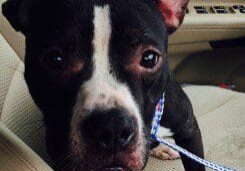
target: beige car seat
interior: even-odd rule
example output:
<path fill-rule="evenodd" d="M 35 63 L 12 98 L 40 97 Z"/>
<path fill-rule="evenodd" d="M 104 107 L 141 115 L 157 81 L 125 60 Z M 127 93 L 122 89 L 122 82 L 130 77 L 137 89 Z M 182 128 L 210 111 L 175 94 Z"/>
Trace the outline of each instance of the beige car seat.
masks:
<path fill-rule="evenodd" d="M 13 31 L 6 20 L 0 14 L 0 106 L 0 171 L 26 171 L 30 170 L 41 171 L 52 170 L 48 165 L 48 156 L 45 150 L 45 129 L 42 120 L 42 115 L 31 99 L 23 77 L 24 65 L 22 61 L 24 52 L 23 36 Z M 206 159 L 232 167 L 241 170 L 245 170 L 245 98 L 245 94 L 208 86 L 187 86 L 184 89 L 190 98 L 202 132 L 205 149 L 205 153 Z M 184 171 L 181 160 L 167 161 L 163 161 L 151 157 L 145 170 L 148 171 Z"/>

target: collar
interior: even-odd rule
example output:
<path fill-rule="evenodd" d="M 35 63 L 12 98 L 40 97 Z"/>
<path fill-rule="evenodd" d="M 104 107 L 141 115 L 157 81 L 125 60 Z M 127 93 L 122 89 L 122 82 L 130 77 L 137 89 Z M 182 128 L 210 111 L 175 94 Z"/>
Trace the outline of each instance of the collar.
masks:
<path fill-rule="evenodd" d="M 157 139 L 157 133 L 159 128 L 160 122 L 164 112 L 164 106 L 165 98 L 165 94 L 163 94 L 163 95 L 160 99 L 155 109 L 153 120 L 152 125 L 151 134 L 151 138 L 156 139 Z"/>

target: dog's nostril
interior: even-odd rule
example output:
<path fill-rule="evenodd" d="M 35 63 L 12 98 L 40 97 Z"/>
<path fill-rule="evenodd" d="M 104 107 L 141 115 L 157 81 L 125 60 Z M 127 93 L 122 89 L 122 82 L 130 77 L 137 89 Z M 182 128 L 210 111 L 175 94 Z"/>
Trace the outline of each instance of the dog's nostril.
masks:
<path fill-rule="evenodd" d="M 93 136 L 95 140 L 96 139 L 102 141 L 106 140 L 110 138 L 111 132 L 106 130 L 105 131 L 97 130 L 99 131 L 95 131 Z"/>
<path fill-rule="evenodd" d="M 107 144 L 104 142 L 103 141 L 99 141 L 99 145 L 103 148 L 105 149 L 108 148 L 108 144 Z"/>
<path fill-rule="evenodd" d="M 123 130 L 121 134 L 120 135 L 121 140 L 122 139 L 126 139 L 124 140 L 128 139 L 129 135 L 131 134 L 129 130 Z"/>
<path fill-rule="evenodd" d="M 126 130 L 123 130 L 119 137 L 119 141 L 123 144 L 121 145 L 124 146 L 128 145 L 133 137 L 134 137 L 135 133 L 128 129 L 124 129 Z"/>
<path fill-rule="evenodd" d="M 106 131 L 104 132 L 100 135 L 101 136 L 97 138 L 99 142 L 99 143 L 103 148 L 107 148 L 111 143 L 111 137 L 112 135 L 110 131 Z"/>

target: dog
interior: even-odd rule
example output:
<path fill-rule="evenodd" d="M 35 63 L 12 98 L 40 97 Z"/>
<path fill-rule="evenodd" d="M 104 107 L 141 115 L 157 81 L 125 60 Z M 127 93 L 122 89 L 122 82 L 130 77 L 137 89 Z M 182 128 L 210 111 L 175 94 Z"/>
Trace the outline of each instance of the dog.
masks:
<path fill-rule="evenodd" d="M 2 12 L 14 28 L 24 34 L 26 39 L 25 79 L 31 94 L 35 102 L 42 111 L 46 128 L 46 147 L 52 161 L 52 165 L 55 170 L 76 171 L 139 171 L 144 169 L 150 153 L 163 159 L 179 157 L 177 153 L 153 141 L 150 137 L 151 126 L 155 108 L 160 98 L 164 95 L 165 99 L 165 107 L 164 116 L 161 121 L 159 136 L 173 136 L 177 144 L 203 158 L 203 148 L 201 134 L 189 100 L 169 70 L 167 54 L 168 44 L 168 36 L 176 31 L 183 21 L 188 0 L 7 0 L 2 7 Z M 186 171 L 205 171 L 204 167 L 181 155 L 182 160 Z"/>

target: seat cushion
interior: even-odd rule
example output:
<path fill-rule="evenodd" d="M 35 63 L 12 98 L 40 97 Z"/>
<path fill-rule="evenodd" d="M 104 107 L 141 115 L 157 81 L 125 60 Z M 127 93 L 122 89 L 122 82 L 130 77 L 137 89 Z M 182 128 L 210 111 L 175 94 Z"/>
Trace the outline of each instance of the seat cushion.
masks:
<path fill-rule="evenodd" d="M 42 157 L 47 158 L 46 152 L 44 146 L 44 137 L 45 131 L 42 120 L 42 115 L 32 100 L 30 96 L 26 85 L 23 77 L 24 65 L 13 50 L 12 50 L 8 44 L 0 34 L 0 119 L 5 125 L 7 127 L 23 140 L 35 151 Z"/>
<path fill-rule="evenodd" d="M 8 129 L 0 122 L 0 170 L 3 171 L 11 171 L 15 170 L 22 171 L 52 171 L 52 169 L 48 166 L 46 162 L 45 162 L 32 150 L 21 140 Z"/>
<path fill-rule="evenodd" d="M 17 70 L 17 69 L 21 63 L 18 57 L 9 46 L 5 40 L 0 34 L 0 75 L 0 111 L 2 111 L 3 105 L 9 88 L 13 77 Z M 1 117 L 1 112 L 0 115 Z"/>
<path fill-rule="evenodd" d="M 228 166 L 241 170 L 245 170 L 245 165 L 244 161 L 245 157 L 245 117 L 244 113 L 245 109 L 245 94 L 226 90 L 215 87 L 205 86 L 187 86 L 183 88 L 190 98 L 202 132 L 205 149 L 205 155 L 207 159 Z M 48 160 L 44 145 L 45 131 L 42 120 L 42 115 L 31 99 L 26 86 L 23 75 L 24 66 L 0 34 L 0 91 L 0 111 L 1 121 L 21 139 L 28 145 L 38 154 L 44 159 Z M 181 160 L 169 161 L 164 161 L 154 158 L 150 158 L 147 166 L 146 171 L 152 171 L 173 170 L 180 171 L 184 170 L 182 165 Z"/>
<path fill-rule="evenodd" d="M 239 170 L 245 170 L 245 117 L 244 113 L 245 109 L 245 94 L 222 89 L 216 87 L 198 86 L 185 87 L 185 91 L 190 98 L 192 102 L 195 114 L 197 117 L 200 128 L 202 132 L 203 139 L 206 159 L 235 168 Z"/>

